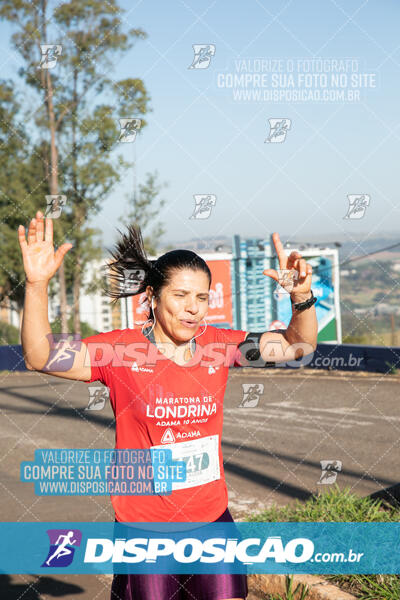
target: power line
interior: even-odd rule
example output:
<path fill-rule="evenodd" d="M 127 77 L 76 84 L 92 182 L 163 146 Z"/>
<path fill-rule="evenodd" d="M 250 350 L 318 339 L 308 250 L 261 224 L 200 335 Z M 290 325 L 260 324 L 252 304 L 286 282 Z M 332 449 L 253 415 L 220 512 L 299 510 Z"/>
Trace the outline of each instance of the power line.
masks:
<path fill-rule="evenodd" d="M 338 267 L 349 264 L 350 263 L 359 260 L 361 260 L 367 257 L 400 246 L 400 242 L 399 242 L 383 248 L 379 249 L 369 253 L 346 260 L 342 262 L 337 265 Z M 330 270 L 330 267 L 325 267 L 327 268 L 318 269 L 318 273 L 324 272 L 325 270 L 328 271 Z M 278 258 L 277 255 L 274 255 L 273 258 Z M 304 259 L 307 261 L 307 258 Z"/>
<path fill-rule="evenodd" d="M 393 244 L 390 246 L 376 250 L 376 251 L 369 253 L 366 254 L 362 256 L 356 257 L 347 261 L 345 261 L 338 266 L 340 266 L 344 264 L 347 264 L 354 261 L 363 259 L 364 258 L 380 252 L 392 249 L 392 248 L 400 246 L 400 241 L 399 243 Z"/>

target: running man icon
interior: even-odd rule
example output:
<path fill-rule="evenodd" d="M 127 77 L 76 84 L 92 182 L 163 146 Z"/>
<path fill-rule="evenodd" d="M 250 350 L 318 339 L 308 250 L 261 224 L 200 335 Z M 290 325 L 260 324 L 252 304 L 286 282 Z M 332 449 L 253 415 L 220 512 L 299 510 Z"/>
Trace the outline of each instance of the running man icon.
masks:
<path fill-rule="evenodd" d="M 43 369 L 43 371 L 50 370 L 51 366 L 53 371 L 56 367 L 60 371 L 65 371 L 71 368 L 74 361 L 75 354 L 80 351 L 81 345 L 81 340 L 79 334 L 49 334 L 50 338 L 50 352 L 49 359 Z"/>
<path fill-rule="evenodd" d="M 52 555 L 46 562 L 48 566 L 52 560 L 57 557 L 61 557 L 72 553 L 72 549 L 65 547 L 69 544 L 73 545 L 77 540 L 70 539 L 74 535 L 73 531 L 69 531 L 67 535 L 60 535 L 55 543 L 58 544 L 56 551 Z M 60 543 L 61 538 L 63 541 Z"/>
<path fill-rule="evenodd" d="M 50 548 L 46 559 L 42 566 L 43 567 L 65 567 L 71 564 L 74 556 L 75 548 L 72 546 L 80 546 L 82 535 L 81 530 L 71 530 L 51 529 L 53 530 L 46 530 L 50 540 Z"/>
<path fill-rule="evenodd" d="M 193 47 L 194 53 L 194 57 L 192 63 L 188 68 L 191 69 L 203 69 L 208 68 L 212 57 L 215 55 L 215 44 L 207 44 L 203 45 L 195 44 L 191 47 Z"/>

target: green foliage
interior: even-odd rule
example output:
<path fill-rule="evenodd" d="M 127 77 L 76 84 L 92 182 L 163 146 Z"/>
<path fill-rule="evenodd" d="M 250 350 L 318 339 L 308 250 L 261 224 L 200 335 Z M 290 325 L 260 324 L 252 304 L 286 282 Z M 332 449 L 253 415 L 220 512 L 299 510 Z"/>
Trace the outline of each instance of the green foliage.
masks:
<path fill-rule="evenodd" d="M 304 504 L 297 500 L 294 505 L 279 507 L 274 506 L 262 512 L 253 514 L 247 517 L 246 521 L 257 522 L 400 522 L 400 506 L 390 506 L 378 499 L 362 498 L 350 493 L 351 488 L 347 487 L 341 490 L 336 482 L 327 492 L 311 496 Z M 324 577 L 328 580 L 354 595 L 361 600 L 398 600 L 400 596 L 400 575 L 337 575 L 324 575 Z M 283 600 L 280 598 L 271 598 L 268 600 Z"/>
<path fill-rule="evenodd" d="M 400 508 L 384 508 L 381 500 L 373 500 L 369 498 L 362 498 L 350 492 L 350 487 L 343 488 L 342 491 L 336 482 L 330 489 L 317 495 L 312 495 L 304 504 L 297 500 L 294 504 L 282 507 L 274 506 L 262 512 L 251 515 L 247 518 L 248 521 L 283 522 L 385 522 L 400 520 Z"/>
<path fill-rule="evenodd" d="M 286 593 L 285 597 L 280 596 L 282 595 L 274 596 L 269 595 L 268 600 L 304 600 L 308 597 L 309 593 L 308 586 L 300 583 L 293 590 L 293 576 L 287 575 L 285 579 L 286 587 Z"/>
<path fill-rule="evenodd" d="M 25 277 L 17 234 L 18 224 L 27 224 L 33 212 L 39 208 L 43 208 L 44 195 L 48 192 L 48 188 L 43 182 L 45 175 L 42 157 L 44 146 L 29 146 L 28 136 L 23 124 L 24 120 L 20 105 L 17 101 L 11 82 L 2 81 L 0 86 L 0 239 L 2 250 L 2 258 L 0 266 L 0 303 L 7 296 L 16 302 L 19 307 L 23 306 Z"/>
<path fill-rule="evenodd" d="M 398 285 L 399 273 L 393 269 L 395 261 L 395 253 L 392 260 L 383 261 L 374 259 L 363 261 L 362 264 L 355 264 L 355 272 L 348 276 L 341 277 L 340 288 L 342 319 L 343 343 L 349 343 L 371 345 L 392 345 L 391 336 L 391 315 L 375 313 L 381 302 L 390 305 L 394 308 L 399 305 L 400 297 L 400 289 Z M 399 315 L 395 315 L 395 330 L 399 328 Z M 367 309 L 362 313 L 356 313 L 354 309 Z M 382 241 L 382 246 L 386 243 Z"/>
<path fill-rule="evenodd" d="M 16 327 L 7 323 L 0 321 L 0 346 L 7 345 L 16 345 L 20 343 L 19 329 Z"/>
<path fill-rule="evenodd" d="M 0 321 L 0 346 L 7 345 L 16 345 L 21 343 L 19 329 L 12 325 L 2 321 Z M 100 333 L 85 322 L 81 322 L 81 337 L 84 338 L 93 335 Z M 61 328 L 60 321 L 57 320 L 50 323 L 51 329 L 53 333 L 61 333 Z M 73 332 L 73 318 L 70 316 L 68 323 L 68 331 Z"/>
<path fill-rule="evenodd" d="M 361 600 L 398 600 L 400 597 L 400 575 L 379 574 L 377 575 L 330 575 L 325 577 L 332 583 L 337 584 L 342 588 L 347 590 Z"/>
<path fill-rule="evenodd" d="M 146 125 L 144 118 L 150 100 L 143 81 L 137 77 L 128 77 L 118 82 L 108 77 L 119 57 L 147 34 L 140 28 L 125 30 L 124 11 L 116 1 L 78 0 L 63 1 L 55 5 L 21 0 L 4 0 L 0 5 L 0 17 L 11 22 L 15 31 L 11 40 L 24 61 L 18 73 L 26 83 L 23 92 L 25 100 L 29 87 L 34 94 L 35 111 L 29 103 L 25 120 L 19 113 L 13 91 L 14 85 L 2 85 L 0 91 L 0 220 L 3 224 L 0 230 L 2 248 L 7 253 L 9 262 L 0 269 L 0 287 L 22 306 L 24 275 L 16 228 L 21 223 L 27 225 L 37 210 L 45 208 L 45 195 L 50 193 L 50 124 L 47 100 L 51 86 L 54 112 L 56 145 L 58 156 L 58 192 L 68 197 L 60 217 L 54 220 L 55 246 L 68 241 L 74 245 L 65 258 L 67 292 L 71 292 L 74 281 L 79 282 L 75 289 L 79 291 L 82 265 L 99 256 L 100 244 L 94 237 L 102 232 L 87 225 L 90 219 L 100 211 L 103 204 L 130 164 L 114 152 L 119 147 L 119 118 L 132 116 L 142 119 L 140 133 Z M 62 51 L 54 69 L 40 69 L 40 44 L 61 43 Z M 25 134 L 17 124 L 26 122 L 30 136 Z"/>
<path fill-rule="evenodd" d="M 388 369 L 387 373 L 392 374 L 397 374 L 398 370 L 395 365 L 395 363 L 392 363 L 388 361 L 385 361 L 385 363 L 388 367 Z"/>
<path fill-rule="evenodd" d="M 99 332 L 86 323 L 87 322 L 80 322 L 81 330 L 81 337 L 84 338 L 93 335 L 98 334 Z M 61 324 L 59 319 L 58 319 L 50 323 L 52 333 L 61 333 Z M 68 331 L 74 334 L 73 327 L 73 318 L 71 315 L 68 320 Z"/>

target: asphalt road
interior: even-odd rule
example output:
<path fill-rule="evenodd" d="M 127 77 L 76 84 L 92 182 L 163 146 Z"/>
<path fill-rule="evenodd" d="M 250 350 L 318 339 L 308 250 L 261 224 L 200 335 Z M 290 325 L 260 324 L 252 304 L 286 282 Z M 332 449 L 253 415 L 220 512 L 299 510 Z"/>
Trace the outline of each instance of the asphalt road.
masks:
<path fill-rule="evenodd" d="M 399 482 L 398 465 L 400 434 L 400 415 L 397 396 L 400 380 L 395 374 L 386 376 L 357 373 L 244 369 L 232 369 L 225 396 L 223 447 L 226 477 L 229 493 L 229 509 L 238 521 L 247 512 L 260 510 L 275 503 L 280 505 L 305 500 L 313 493 L 329 489 L 329 484 L 318 483 L 322 475 L 320 460 L 341 461 L 342 465 L 336 480 L 340 487 L 348 486 L 361 497 L 395 485 Z M 22 460 L 33 460 L 35 448 L 76 447 L 114 447 L 114 427 L 111 407 L 107 405 L 100 411 L 87 411 L 89 385 L 31 372 L 18 374 L 0 373 L 0 493 L 3 521 L 112 521 L 115 517 L 108 497 L 57 497 L 35 496 L 32 483 L 24 483 L 19 480 L 20 464 Z M 67 576 L 38 577 L 34 575 L 1 575 L 0 580 L 0 597 L 9 600 L 40 600 L 61 597 L 65 600 L 110 600 L 111 576 Z M 264 386 L 263 392 L 252 396 L 244 395 L 244 387 L 255 386 Z M 254 406 L 239 406 L 247 402 Z"/>

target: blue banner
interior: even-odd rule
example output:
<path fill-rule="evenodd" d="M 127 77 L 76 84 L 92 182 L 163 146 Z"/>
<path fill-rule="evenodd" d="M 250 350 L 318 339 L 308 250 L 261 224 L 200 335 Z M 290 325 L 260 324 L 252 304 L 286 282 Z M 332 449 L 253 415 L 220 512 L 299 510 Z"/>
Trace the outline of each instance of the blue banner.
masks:
<path fill-rule="evenodd" d="M 0 537 L 8 542 L 0 546 L 0 572 L 11 574 L 46 573 L 94 574 L 131 573 L 225 573 L 328 574 L 332 573 L 351 574 L 400 574 L 400 523 L 316 523 L 251 523 L 245 522 L 187 523 L 143 523 L 77 522 L 43 523 L 9 522 L 0 524 Z"/>

